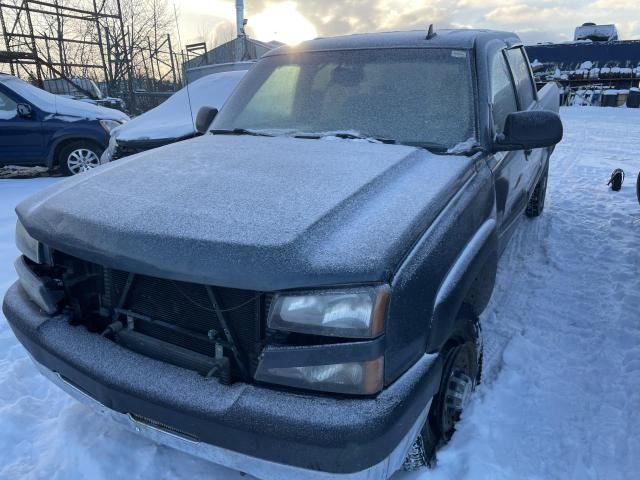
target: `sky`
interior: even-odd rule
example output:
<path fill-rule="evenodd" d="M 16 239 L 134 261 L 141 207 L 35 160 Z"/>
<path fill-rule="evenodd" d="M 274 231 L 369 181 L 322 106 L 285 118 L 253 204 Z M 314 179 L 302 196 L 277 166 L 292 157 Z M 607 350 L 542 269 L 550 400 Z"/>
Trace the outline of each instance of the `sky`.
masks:
<path fill-rule="evenodd" d="M 245 16 L 248 20 L 248 31 L 251 36 L 262 41 L 278 40 L 287 43 L 294 43 L 314 37 L 366 32 L 426 28 L 432 22 L 436 28 L 464 28 L 469 27 L 499 29 L 517 32 L 526 44 L 572 40 L 575 27 L 585 22 L 616 23 L 622 39 L 640 39 L 640 13 L 639 0 L 395 0 L 245 0 Z M 216 32 L 219 40 L 234 33 L 235 25 L 235 0 L 167 0 L 175 3 L 179 13 L 182 36 L 186 43 L 200 40 L 207 34 L 208 45 L 214 41 Z"/>

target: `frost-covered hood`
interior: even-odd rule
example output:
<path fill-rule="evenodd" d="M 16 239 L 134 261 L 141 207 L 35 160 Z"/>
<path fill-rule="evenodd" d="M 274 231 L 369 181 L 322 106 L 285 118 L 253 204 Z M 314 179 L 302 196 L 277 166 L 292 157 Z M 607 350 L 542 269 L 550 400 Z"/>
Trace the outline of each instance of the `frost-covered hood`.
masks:
<path fill-rule="evenodd" d="M 80 258 L 124 270 L 187 281 L 263 291 L 314 286 L 387 280 L 416 240 L 463 182 L 472 160 L 461 156 L 440 156 L 415 148 L 347 140 L 315 140 L 240 136 L 208 135 L 129 157 L 66 180 L 29 198 L 17 207 L 17 213 L 28 231 L 41 242 Z"/>

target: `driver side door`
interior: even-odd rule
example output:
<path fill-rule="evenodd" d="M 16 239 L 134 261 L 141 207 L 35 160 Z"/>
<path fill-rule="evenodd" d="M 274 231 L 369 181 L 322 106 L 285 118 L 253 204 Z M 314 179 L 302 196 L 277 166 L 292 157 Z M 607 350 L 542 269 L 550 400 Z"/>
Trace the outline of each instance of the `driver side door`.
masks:
<path fill-rule="evenodd" d="M 43 147 L 43 134 L 40 120 L 38 118 L 38 112 L 33 108 L 33 113 L 29 118 L 21 117 L 17 111 L 17 106 L 22 100 L 0 84 L 0 165 L 29 165 L 44 164 L 45 158 Z"/>
<path fill-rule="evenodd" d="M 492 171 L 494 177 L 496 197 L 497 221 L 501 247 L 505 247 L 527 202 L 529 160 L 527 154 L 522 150 L 495 153 L 489 157 L 488 164 Z M 496 52 L 490 63 L 491 110 L 493 121 L 493 137 L 503 133 L 506 119 L 509 114 L 519 110 L 519 104 L 511 70 L 505 54 L 505 50 Z"/>

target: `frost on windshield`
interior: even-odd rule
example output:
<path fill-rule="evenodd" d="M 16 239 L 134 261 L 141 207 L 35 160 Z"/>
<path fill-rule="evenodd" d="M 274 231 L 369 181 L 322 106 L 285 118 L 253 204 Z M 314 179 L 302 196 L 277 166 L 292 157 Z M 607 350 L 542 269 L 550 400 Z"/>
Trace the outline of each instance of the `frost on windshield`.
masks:
<path fill-rule="evenodd" d="M 213 128 L 220 130 L 241 129 L 298 132 L 358 132 L 358 137 L 390 140 L 409 145 L 435 144 L 447 149 L 474 136 L 471 70 L 467 56 L 457 55 L 446 49 L 386 49 L 365 51 L 313 52 L 268 57 L 260 61 L 225 107 L 214 123 Z"/>

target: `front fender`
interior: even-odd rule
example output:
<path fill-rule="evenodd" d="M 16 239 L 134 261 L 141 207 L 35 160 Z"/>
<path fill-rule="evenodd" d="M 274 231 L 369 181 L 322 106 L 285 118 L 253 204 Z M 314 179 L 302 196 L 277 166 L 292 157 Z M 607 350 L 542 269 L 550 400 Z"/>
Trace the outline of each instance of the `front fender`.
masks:
<path fill-rule="evenodd" d="M 494 286 L 498 257 L 498 247 L 499 243 L 495 217 L 486 220 L 469 241 L 460 253 L 442 282 L 436 296 L 427 347 L 427 351 L 437 352 L 447 342 L 456 326 L 457 315 L 464 301 L 475 301 L 474 295 L 476 291 L 481 292 L 479 296 L 486 297 L 480 301 L 483 309 Z"/>
<path fill-rule="evenodd" d="M 495 193 L 492 173 L 483 162 L 477 162 L 478 170 L 460 189 L 425 232 L 406 257 L 394 275 L 386 328 L 387 346 L 385 362 L 385 382 L 391 383 L 426 352 L 437 352 L 453 331 L 460 306 L 474 285 L 474 280 L 487 264 L 497 264 L 498 255 L 496 225 Z"/>

